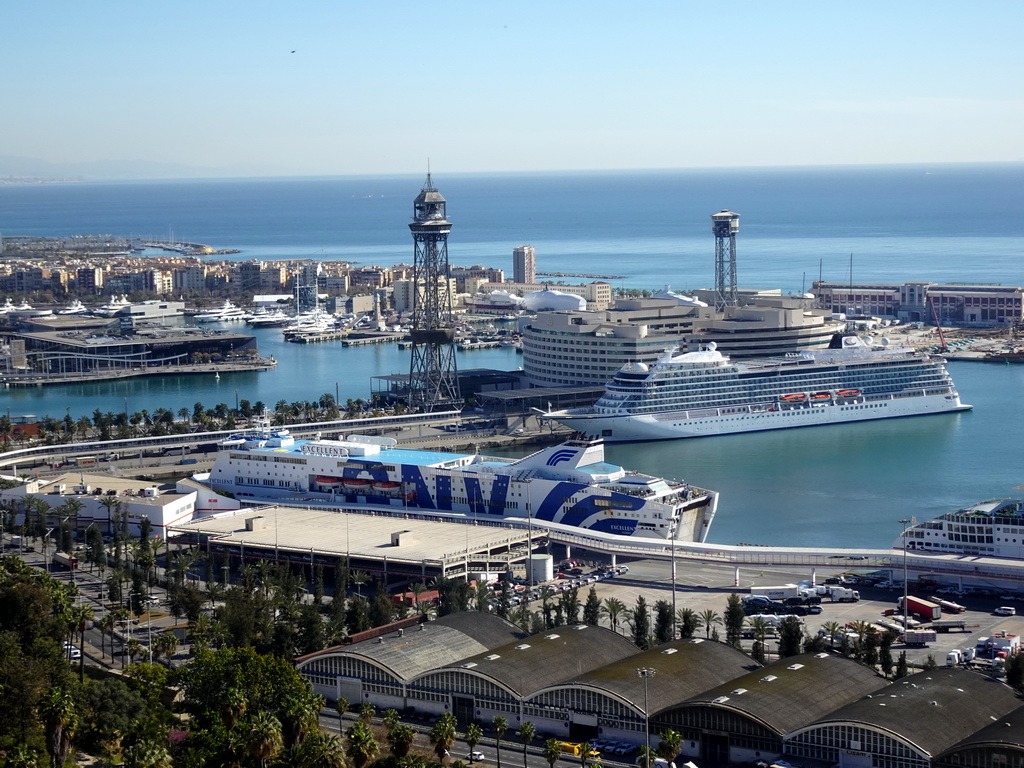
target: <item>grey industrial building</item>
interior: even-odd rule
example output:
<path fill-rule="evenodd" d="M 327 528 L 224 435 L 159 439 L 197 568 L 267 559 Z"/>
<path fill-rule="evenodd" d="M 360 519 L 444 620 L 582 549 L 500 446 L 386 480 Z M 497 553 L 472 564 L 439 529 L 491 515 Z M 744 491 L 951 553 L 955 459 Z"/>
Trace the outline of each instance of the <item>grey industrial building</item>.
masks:
<path fill-rule="evenodd" d="M 837 766 L 841 768 L 1024 767 L 1024 709 L 1019 696 L 1007 685 L 966 669 L 934 669 L 891 683 L 868 666 L 828 653 L 798 655 L 763 667 L 727 644 L 696 638 L 677 640 L 641 653 L 629 640 L 608 629 L 585 625 L 565 626 L 528 636 L 514 625 L 488 613 L 466 612 L 383 634 L 375 638 L 314 653 L 297 660 L 300 673 L 323 695 L 429 717 L 452 711 L 462 722 L 487 722 L 500 714 L 513 730 L 528 720 L 544 738 L 642 743 L 648 726 L 655 744 L 658 732 L 671 727 L 684 737 L 679 753 L 703 766 L 787 759 L 796 765 Z"/>

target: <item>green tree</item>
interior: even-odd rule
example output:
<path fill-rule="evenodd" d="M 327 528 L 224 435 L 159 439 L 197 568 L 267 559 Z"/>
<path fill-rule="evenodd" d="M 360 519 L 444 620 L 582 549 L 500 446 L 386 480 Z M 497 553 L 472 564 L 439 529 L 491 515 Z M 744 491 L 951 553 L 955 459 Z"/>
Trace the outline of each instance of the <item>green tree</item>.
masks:
<path fill-rule="evenodd" d="M 908 675 L 908 665 L 905 651 L 901 651 L 898 657 L 893 675 L 893 680 L 899 680 Z"/>
<path fill-rule="evenodd" d="M 786 658 L 791 656 L 798 655 L 801 651 L 801 645 L 803 637 L 803 630 L 798 618 L 794 616 L 788 616 L 781 621 L 779 629 L 780 640 L 779 645 L 780 658 Z"/>
<path fill-rule="evenodd" d="M 444 713 L 433 726 L 429 732 L 428 737 L 439 762 L 443 765 L 449 756 L 451 747 L 455 743 L 457 736 L 457 724 L 454 716 L 450 713 Z"/>
<path fill-rule="evenodd" d="M 724 622 L 726 633 L 726 641 L 731 645 L 738 647 L 741 639 L 745 616 L 740 596 L 734 592 L 729 595 L 724 617 Z"/>
<path fill-rule="evenodd" d="M 374 705 L 365 701 L 359 708 L 359 720 L 364 723 L 370 724 L 376 715 L 376 709 Z"/>
<path fill-rule="evenodd" d="M 646 601 L 642 595 L 638 595 L 636 604 L 631 613 L 632 637 L 634 643 L 642 649 L 646 649 L 650 647 L 649 639 L 651 634 L 650 618 Z"/>
<path fill-rule="evenodd" d="M 379 747 L 369 727 L 365 722 L 357 721 L 348 730 L 345 737 L 347 754 L 355 768 L 363 768 L 375 759 L 379 751 Z"/>
<path fill-rule="evenodd" d="M 602 606 L 602 614 L 608 618 L 610 626 L 613 631 L 618 632 L 619 621 L 625 612 L 626 608 L 625 604 L 619 599 L 613 597 L 611 598 L 606 598 Z"/>
<path fill-rule="evenodd" d="M 592 585 L 589 591 L 583 610 L 583 623 L 596 627 L 599 623 L 601 614 L 601 602 L 597 595 L 596 588 Z"/>
<path fill-rule="evenodd" d="M 387 736 L 391 753 L 395 758 L 400 759 L 407 756 L 415 738 L 415 732 L 409 724 L 399 723 L 389 730 Z"/>
<path fill-rule="evenodd" d="M 706 636 L 709 640 L 712 631 L 716 625 L 722 625 L 722 618 L 717 612 L 709 608 L 699 613 L 698 618 L 699 623 L 698 626 L 704 628 Z"/>
<path fill-rule="evenodd" d="M 657 755 L 669 763 L 673 763 L 679 752 L 683 739 L 681 734 L 671 729 L 667 729 L 659 734 L 660 740 L 656 749 Z"/>
<path fill-rule="evenodd" d="M 255 761 L 261 768 L 265 768 L 268 762 L 278 756 L 283 749 L 282 724 L 274 715 L 267 712 L 256 712 L 250 722 L 246 742 L 248 756 Z"/>
<path fill-rule="evenodd" d="M 501 749 L 502 739 L 506 732 L 508 727 L 507 720 L 501 716 L 495 716 L 492 720 L 492 729 L 495 735 L 496 757 L 497 768 L 501 768 Z"/>
<path fill-rule="evenodd" d="M 483 736 L 482 728 L 477 723 L 470 723 L 467 727 L 464 734 L 464 740 L 469 747 L 470 755 L 470 763 L 473 763 L 472 755 Z"/>
<path fill-rule="evenodd" d="M 73 693 L 67 689 L 55 687 L 49 690 L 42 700 L 40 711 L 46 733 L 46 746 L 51 758 L 51 768 L 63 768 L 67 761 L 79 722 L 79 717 Z"/>
<path fill-rule="evenodd" d="M 528 768 L 528 748 L 536 736 L 536 729 L 533 723 L 529 721 L 524 721 L 520 730 L 520 736 L 523 746 L 523 762 L 524 768 Z"/>
<path fill-rule="evenodd" d="M 555 763 L 561 758 L 561 749 L 558 741 L 552 738 L 546 740 L 542 750 L 542 755 L 549 764 L 550 768 L 554 768 Z"/>
<path fill-rule="evenodd" d="M 769 627 L 766 621 L 758 615 L 747 620 L 754 637 L 754 642 L 751 651 L 751 657 L 759 663 L 764 664 L 766 660 L 766 645 L 765 640 Z"/>
<path fill-rule="evenodd" d="M 695 632 L 699 627 L 699 618 L 696 612 L 692 608 L 684 607 L 677 610 L 676 615 L 676 623 L 678 632 L 680 637 L 685 639 L 692 638 Z"/>
<path fill-rule="evenodd" d="M 666 600 L 662 599 L 655 602 L 655 614 L 654 637 L 658 644 L 665 643 L 673 639 L 673 614 L 671 604 Z"/>

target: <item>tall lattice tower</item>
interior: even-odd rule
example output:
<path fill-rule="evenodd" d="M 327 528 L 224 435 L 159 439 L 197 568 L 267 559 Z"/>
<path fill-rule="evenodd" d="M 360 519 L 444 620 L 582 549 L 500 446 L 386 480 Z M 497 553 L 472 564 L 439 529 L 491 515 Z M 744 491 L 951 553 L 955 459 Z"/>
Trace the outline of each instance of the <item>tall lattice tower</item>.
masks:
<path fill-rule="evenodd" d="M 447 409 L 461 404 L 456 365 L 450 270 L 446 241 L 452 225 L 446 219 L 446 201 L 433 185 L 429 171 L 424 186 L 415 200 L 413 221 L 409 225 L 414 241 L 413 310 L 409 405 L 424 411 Z"/>
<path fill-rule="evenodd" d="M 715 309 L 721 312 L 727 306 L 736 306 L 738 302 L 737 297 L 736 236 L 739 230 L 740 214 L 724 209 L 719 212 L 711 215 L 713 232 L 715 237 L 716 255 L 715 270 L 716 290 Z"/>

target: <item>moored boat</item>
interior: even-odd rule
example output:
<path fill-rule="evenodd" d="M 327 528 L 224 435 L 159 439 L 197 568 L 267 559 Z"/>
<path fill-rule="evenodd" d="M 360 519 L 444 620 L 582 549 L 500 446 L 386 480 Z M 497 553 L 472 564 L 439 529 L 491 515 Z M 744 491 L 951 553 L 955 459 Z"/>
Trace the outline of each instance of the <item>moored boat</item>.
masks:
<path fill-rule="evenodd" d="M 972 406 L 963 404 L 941 357 L 856 337 L 836 337 L 829 349 L 792 353 L 779 358 L 733 362 L 712 343 L 704 350 L 677 355 L 669 353 L 654 365 L 627 363 L 606 386 L 606 392 L 593 406 L 546 413 L 545 417 L 564 423 L 585 434 L 611 441 L 638 441 L 707 436 L 969 410 Z"/>

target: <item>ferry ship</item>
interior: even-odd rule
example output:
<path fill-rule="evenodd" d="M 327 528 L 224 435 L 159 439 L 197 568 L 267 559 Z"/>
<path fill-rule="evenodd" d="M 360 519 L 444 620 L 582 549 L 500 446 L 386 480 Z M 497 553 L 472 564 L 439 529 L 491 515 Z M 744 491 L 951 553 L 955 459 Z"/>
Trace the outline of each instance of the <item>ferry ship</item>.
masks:
<path fill-rule="evenodd" d="M 968 410 L 972 406 L 963 404 L 941 357 L 918 352 L 908 347 L 890 346 L 887 339 L 876 345 L 871 338 L 836 336 L 828 349 L 791 353 L 779 358 L 733 362 L 711 343 L 703 350 L 676 355 L 669 353 L 652 366 L 641 363 L 627 363 L 606 386 L 606 392 L 593 406 L 547 413 L 543 415 L 584 433 L 610 442 L 655 440 L 718 435 Z"/>
<path fill-rule="evenodd" d="M 983 501 L 930 520 L 919 522 L 905 529 L 892 547 L 896 549 L 905 549 L 910 552 L 932 552 L 948 554 L 1024 559 L 1024 500 L 1003 498 Z"/>
<path fill-rule="evenodd" d="M 541 528 L 548 524 L 577 527 L 617 536 L 659 538 L 704 542 L 717 508 L 718 494 L 683 482 L 650 476 L 605 462 L 603 442 L 576 438 L 520 459 L 398 448 L 393 438 L 349 435 L 345 440 L 297 440 L 286 431 L 262 428 L 223 440 L 208 478 L 196 476 L 215 492 L 228 492 L 241 503 L 276 503 L 367 508 L 434 517 L 452 515 L 491 520 L 518 518 Z"/>

